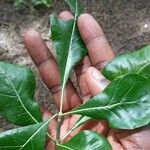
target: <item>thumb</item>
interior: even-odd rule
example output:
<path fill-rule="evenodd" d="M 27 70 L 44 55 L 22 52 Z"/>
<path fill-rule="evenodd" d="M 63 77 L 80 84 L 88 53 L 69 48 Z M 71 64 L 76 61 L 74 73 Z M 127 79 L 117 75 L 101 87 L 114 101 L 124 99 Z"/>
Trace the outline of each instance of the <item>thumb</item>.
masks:
<path fill-rule="evenodd" d="M 91 94 L 93 96 L 97 95 L 104 90 L 106 86 L 110 83 L 109 80 L 106 79 L 100 72 L 101 71 L 99 71 L 95 68 L 94 67 L 90 67 L 86 72 L 86 76 L 85 74 L 86 79 L 86 83 Z"/>
<path fill-rule="evenodd" d="M 91 95 L 92 96 L 99 95 L 97 94 L 101 93 L 110 82 L 100 73 L 100 71 L 93 67 L 91 67 L 86 71 L 85 75 L 86 79 L 86 83 L 88 87 L 89 91 Z M 98 125 L 99 133 L 100 133 L 106 136 L 108 134 L 109 130 L 108 123 L 106 121 L 102 120 L 101 120 Z"/>

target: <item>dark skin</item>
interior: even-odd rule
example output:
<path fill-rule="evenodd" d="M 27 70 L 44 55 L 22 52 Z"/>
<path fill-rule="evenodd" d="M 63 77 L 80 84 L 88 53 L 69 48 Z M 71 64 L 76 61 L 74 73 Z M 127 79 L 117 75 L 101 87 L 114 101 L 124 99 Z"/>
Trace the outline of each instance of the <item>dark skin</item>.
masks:
<path fill-rule="evenodd" d="M 94 96 L 98 94 L 107 86 L 109 82 L 100 74 L 99 70 L 102 70 L 107 63 L 115 57 L 115 55 L 112 50 L 106 39 L 102 30 L 98 24 L 92 16 L 88 14 L 84 14 L 78 17 L 78 27 L 82 38 L 88 50 L 88 54 L 76 68 L 75 71 L 77 78 L 79 87 L 82 94 L 82 100 L 78 95 L 71 81 L 68 81 L 65 91 L 63 110 L 63 112 L 69 111 L 71 109 L 80 105 L 85 101 Z M 30 30 L 26 32 L 24 39 L 25 45 L 32 59 L 38 68 L 40 74 L 42 79 L 45 84 L 50 90 L 52 94 L 53 99 L 59 109 L 60 103 L 60 93 L 61 95 L 60 86 L 60 76 L 57 63 L 54 57 L 40 36 L 35 30 Z M 115 130 L 109 129 L 107 122 L 94 120 L 87 123 L 79 128 L 64 140 L 67 140 L 76 134 L 80 131 L 86 129 L 95 131 L 102 134 L 107 137 L 113 148 L 113 150 L 150 150 L 150 145 L 149 141 L 150 137 L 150 128 L 146 127 L 132 131 Z M 74 115 L 72 116 L 66 116 L 64 120 L 63 124 L 61 128 L 61 139 L 68 130 L 72 127 L 79 116 Z M 54 121 L 49 125 L 49 131 L 54 138 L 56 134 L 56 120 L 52 120 Z M 60 19 L 64 20 L 68 20 L 73 17 L 70 12 L 64 11 L 59 15 Z M 42 108 L 43 119 L 49 118 L 52 114 L 52 113 Z M 52 141 L 49 141 L 46 147 L 47 150 L 51 150 L 55 149 Z"/>

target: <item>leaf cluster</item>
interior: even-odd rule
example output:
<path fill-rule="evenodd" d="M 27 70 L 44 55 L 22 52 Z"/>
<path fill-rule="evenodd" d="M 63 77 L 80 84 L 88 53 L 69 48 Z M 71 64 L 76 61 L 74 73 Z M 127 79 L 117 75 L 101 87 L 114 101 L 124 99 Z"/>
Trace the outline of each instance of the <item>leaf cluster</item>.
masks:
<path fill-rule="evenodd" d="M 74 18 L 68 21 L 62 21 L 55 15 L 51 15 L 51 35 L 57 55 L 57 60 L 61 76 L 61 87 L 62 85 L 59 113 L 54 115 L 46 121 L 42 121 L 42 115 L 38 103 L 34 100 L 35 88 L 35 78 L 32 72 L 29 68 L 11 64 L 0 62 L 0 115 L 6 118 L 10 122 L 21 127 L 15 129 L 0 133 L 0 150 L 43 150 L 46 142 L 46 138 L 52 136 L 47 133 L 48 126 L 53 118 L 57 118 L 62 121 L 58 121 L 56 139 L 54 139 L 54 143 L 59 150 L 112 150 L 111 146 L 107 140 L 101 135 L 92 131 L 83 131 L 79 133 L 67 142 L 62 144 L 59 136 L 61 131 L 60 130 L 63 120 L 61 120 L 63 116 L 75 114 L 81 115 L 80 119 L 76 121 L 75 125 L 68 132 L 66 136 L 70 134 L 74 130 L 86 122 L 92 119 L 97 119 L 99 120 L 104 119 L 109 122 L 110 128 L 123 129 L 135 129 L 149 124 L 150 120 L 150 49 L 150 45 L 147 45 L 140 49 L 132 53 L 129 53 L 119 56 L 110 62 L 104 69 L 102 73 L 105 77 L 111 81 L 104 91 L 91 99 L 79 107 L 65 113 L 62 113 L 64 97 L 64 90 L 71 73 L 71 72 L 87 53 L 86 48 L 80 36 L 77 26 L 77 21 L 78 17 L 83 11 L 77 0 L 65 0 L 66 3 L 70 8 L 74 16 Z"/>

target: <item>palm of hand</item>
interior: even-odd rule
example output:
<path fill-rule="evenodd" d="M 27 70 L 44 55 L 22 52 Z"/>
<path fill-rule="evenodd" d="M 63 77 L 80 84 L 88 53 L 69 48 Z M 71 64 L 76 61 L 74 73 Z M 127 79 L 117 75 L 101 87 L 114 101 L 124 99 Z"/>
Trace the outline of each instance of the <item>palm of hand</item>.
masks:
<path fill-rule="evenodd" d="M 132 131 L 116 131 L 108 129 L 107 124 L 104 122 L 97 121 L 95 120 L 96 121 L 91 121 L 86 124 L 82 126 L 77 130 L 70 135 L 69 134 L 68 138 L 64 140 L 68 140 L 79 132 L 83 130 L 91 130 L 104 135 L 104 136 L 108 138 L 108 140 L 112 146 L 113 150 L 149 150 L 150 148 L 149 140 L 150 134 L 150 127 L 147 127 L 139 129 Z M 62 127 L 62 132 L 61 137 L 63 137 L 68 130 L 69 129 L 74 125 L 74 122 L 77 118 L 77 116 L 71 116 L 73 117 L 66 118 Z M 47 150 L 51 150 L 55 149 L 53 144 L 54 143 L 50 141 L 47 145 Z M 50 125 L 50 127 L 52 135 L 55 135 L 55 130 L 56 126 L 52 126 L 55 127 L 52 129 Z M 53 149 L 51 148 L 53 147 Z"/>
<path fill-rule="evenodd" d="M 71 81 L 68 81 L 65 91 L 63 110 L 65 112 L 77 106 L 81 105 L 83 101 L 88 100 L 91 96 L 95 96 L 99 93 L 107 86 L 108 82 L 99 72 L 97 69 L 101 70 L 105 66 L 107 62 L 114 58 L 114 54 L 111 49 L 101 29 L 97 23 L 94 18 L 87 14 L 84 14 L 79 17 L 78 22 L 78 27 L 82 38 L 88 50 L 89 56 L 85 56 L 83 60 L 77 67 L 75 70 L 81 94 L 82 94 L 82 101 L 77 93 Z M 34 62 L 37 66 L 40 74 L 43 80 L 43 81 L 50 90 L 52 94 L 53 99 L 59 109 L 60 103 L 60 75 L 58 69 L 57 63 L 52 54 L 48 49 L 44 42 L 38 33 L 33 30 L 31 30 L 26 33 L 25 38 L 25 43 L 27 50 Z M 140 149 L 149 150 L 150 148 L 149 143 L 146 143 L 146 140 L 141 139 L 146 135 L 146 139 L 150 136 L 148 132 L 150 129 L 145 130 L 129 131 L 114 131 L 109 129 L 107 123 L 103 121 L 98 121 L 94 120 L 89 122 L 82 126 L 70 135 L 64 140 L 67 140 L 80 131 L 85 129 L 92 130 L 102 134 L 107 137 L 112 146 L 114 150 L 121 150 L 128 149 L 132 150 L 136 149 L 136 150 Z M 74 124 L 77 120 L 79 116 L 73 115 L 75 116 L 69 116 L 65 119 L 61 128 L 61 139 L 65 135 L 68 130 L 71 129 Z M 55 137 L 56 133 L 55 134 L 56 126 L 56 119 L 49 126 L 49 130 L 52 136 Z M 67 20 L 73 16 L 68 12 L 64 12 L 59 15 L 60 19 Z M 42 110 L 43 114 L 43 119 L 48 117 L 52 114 L 46 110 Z M 52 140 L 47 145 L 47 150 L 51 150 L 55 149 Z"/>

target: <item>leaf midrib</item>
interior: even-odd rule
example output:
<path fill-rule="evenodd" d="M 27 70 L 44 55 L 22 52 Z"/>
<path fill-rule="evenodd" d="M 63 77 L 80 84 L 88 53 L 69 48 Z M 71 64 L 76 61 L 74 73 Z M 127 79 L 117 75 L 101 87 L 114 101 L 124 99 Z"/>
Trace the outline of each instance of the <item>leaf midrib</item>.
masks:
<path fill-rule="evenodd" d="M 57 145 L 57 146 L 68 149 L 69 150 L 75 150 L 64 145 L 58 144 Z"/>
<path fill-rule="evenodd" d="M 68 58 L 70 54 L 70 51 L 72 47 L 73 38 L 75 30 L 77 18 L 77 3 L 78 5 L 77 0 L 76 1 L 76 3 L 75 14 L 73 27 L 71 35 L 69 49 L 68 50 L 67 61 L 65 67 L 64 75 L 62 83 L 61 97 L 60 100 L 60 113 L 62 113 L 63 102 L 64 100 L 63 101 L 64 95 L 64 91 L 66 83 L 66 72 L 67 74 L 66 69 L 67 68 L 69 61 L 68 63 L 69 59 Z"/>
<path fill-rule="evenodd" d="M 137 101 L 131 102 L 126 102 L 122 101 L 124 98 L 132 89 L 136 84 L 140 83 L 141 82 L 137 82 L 133 84 L 125 94 L 124 94 L 119 102 L 115 104 L 111 104 L 111 103 L 114 99 L 117 88 L 115 90 L 111 100 L 110 101 L 107 105 L 100 107 L 88 108 L 91 109 L 99 109 L 97 108 L 102 109 L 109 109 L 119 105 L 119 106 L 123 104 L 133 104 L 139 101 L 139 98 Z M 117 83 L 119 84 L 121 81 L 121 80 Z M 82 110 L 84 110 L 83 108 Z"/>
<path fill-rule="evenodd" d="M 36 132 L 31 135 L 33 136 L 30 136 L 26 142 L 22 145 L 14 146 L 6 146 L 0 147 L 1 148 L 5 148 L 14 147 L 18 148 L 16 147 L 20 148 L 19 147 L 21 148 L 18 150 L 22 150 L 30 141 L 34 136 L 36 136 L 37 133 L 41 131 L 39 130 L 43 130 L 42 129 L 45 125 L 50 124 L 48 123 L 52 121 L 51 120 L 55 118 L 57 115 L 56 113 L 55 115 L 54 115 L 50 118 L 42 125 L 41 126 L 38 130 L 34 131 Z M 47 132 L 46 131 L 46 133 L 47 133 Z"/>
<path fill-rule="evenodd" d="M 142 68 L 138 70 L 137 74 L 141 74 L 139 73 L 144 70 L 149 64 L 150 66 L 150 61 L 149 59 L 148 63 L 145 64 Z"/>
<path fill-rule="evenodd" d="M 26 144 L 23 144 L 21 148 L 18 150 L 22 150 L 22 148 L 24 148 L 36 134 L 46 125 L 53 119 L 58 115 L 56 114 L 50 118 L 37 130 L 25 143 Z M 47 132 L 46 131 L 46 133 L 47 133 Z"/>
<path fill-rule="evenodd" d="M 70 51 L 72 47 L 73 38 L 75 30 L 77 18 L 77 0 L 76 1 L 76 3 L 75 14 L 73 27 L 70 40 L 70 44 L 68 50 L 67 60 L 65 68 L 65 72 L 63 81 L 63 86 L 62 87 L 66 86 L 64 84 L 65 84 L 64 80 L 65 82 L 64 78 L 65 80 L 66 72 L 66 67 L 67 69 L 69 59 L 68 58 L 70 54 Z"/>
<path fill-rule="evenodd" d="M 26 144 L 23 144 L 19 150 L 22 150 L 30 141 L 42 128 L 48 123 L 48 121 L 46 122 L 33 134 L 25 143 Z"/>
<path fill-rule="evenodd" d="M 114 108 L 113 107 L 122 105 L 123 104 L 129 105 L 130 104 L 134 104 L 138 102 L 140 100 L 138 99 L 137 101 L 131 102 L 117 103 L 118 104 L 109 105 L 101 107 L 99 107 L 88 108 L 77 110 L 66 113 L 67 114 L 71 114 L 80 112 L 85 111 L 86 111 L 89 110 L 87 111 L 98 109 L 102 109 L 100 110 L 105 109 L 107 110 L 108 109 Z"/>
<path fill-rule="evenodd" d="M 3 149 L 10 148 L 19 148 L 23 146 L 2 146 L 4 147 L 0 147 L 0 149 L 3 148 Z"/>

